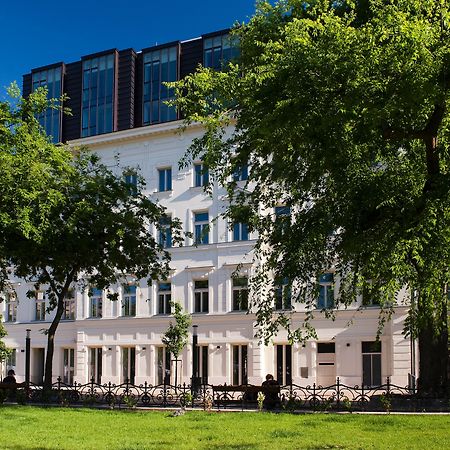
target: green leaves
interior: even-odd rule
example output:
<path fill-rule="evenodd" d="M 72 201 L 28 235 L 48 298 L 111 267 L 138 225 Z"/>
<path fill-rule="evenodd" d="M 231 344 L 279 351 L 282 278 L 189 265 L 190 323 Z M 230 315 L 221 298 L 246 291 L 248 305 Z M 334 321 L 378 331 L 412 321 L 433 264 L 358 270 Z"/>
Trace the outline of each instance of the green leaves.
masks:
<path fill-rule="evenodd" d="M 166 331 L 162 337 L 162 342 L 174 357 L 176 360 L 187 344 L 189 329 L 192 322 L 191 315 L 183 312 L 181 304 L 177 302 L 170 302 L 173 309 L 173 318 L 175 319 L 175 323 L 170 322 L 168 329 Z"/>
<path fill-rule="evenodd" d="M 287 327 L 295 340 L 313 335 L 309 322 L 316 313 L 317 275 L 332 267 L 342 281 L 337 306 L 353 303 L 370 279 L 371 295 L 381 302 L 380 322 L 388 318 L 401 290 L 406 297 L 418 292 L 422 303 L 414 315 L 414 322 L 425 324 L 430 316 L 437 317 L 448 301 L 443 288 L 449 281 L 450 254 L 448 250 L 450 207 L 448 191 L 449 164 L 450 12 L 446 2 L 398 1 L 292 1 L 275 3 L 259 2 L 256 13 L 249 23 L 235 31 L 241 42 L 241 59 L 229 72 L 217 73 L 203 69 L 177 84 L 177 103 L 186 118 L 185 123 L 200 122 L 205 128 L 204 136 L 195 140 L 190 153 L 208 162 L 210 170 L 227 189 L 230 202 L 227 217 L 239 217 L 243 210 L 259 237 L 255 250 L 260 266 L 252 280 L 254 311 L 266 341 L 280 326 Z M 306 314 L 303 323 L 294 323 L 290 315 L 273 313 L 273 292 L 267 296 L 267 286 L 272 277 L 288 277 L 296 285 L 292 297 L 305 305 Z M 290 227 L 280 234 L 268 213 L 279 204 L 290 206 L 292 213 Z M 249 181 L 238 191 L 229 176 L 244 162 L 250 164 Z M 442 331 L 442 320 L 435 320 L 435 333 Z"/>

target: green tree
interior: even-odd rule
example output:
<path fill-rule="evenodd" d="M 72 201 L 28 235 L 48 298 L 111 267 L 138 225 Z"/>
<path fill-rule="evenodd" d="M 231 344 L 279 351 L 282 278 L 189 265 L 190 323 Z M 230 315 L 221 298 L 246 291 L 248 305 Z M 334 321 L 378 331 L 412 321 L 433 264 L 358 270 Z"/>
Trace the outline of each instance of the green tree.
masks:
<path fill-rule="evenodd" d="M 448 111 L 450 80 L 450 16 L 448 2 L 443 0 L 424 2 L 420 0 L 309 1 L 288 0 L 273 4 L 259 1 L 255 14 L 247 24 L 235 29 L 241 44 L 241 59 L 221 73 L 203 68 L 177 84 L 177 103 L 184 115 L 186 124 L 201 122 L 206 132 L 194 142 L 185 160 L 201 157 L 222 184 L 227 186 L 231 206 L 226 213 L 231 220 L 245 222 L 260 235 L 255 250 L 260 264 L 252 283 L 253 300 L 262 339 L 268 340 L 281 326 L 288 327 L 290 338 L 302 340 L 315 336 L 310 320 L 317 314 L 314 300 L 318 295 L 317 278 L 331 268 L 341 279 L 336 307 L 349 304 L 362 292 L 380 301 L 380 327 L 392 316 L 399 291 L 406 286 L 406 301 L 412 303 L 404 332 L 418 338 L 420 355 L 419 386 L 423 391 L 441 393 L 447 389 L 448 284 L 450 280 L 450 115 Z M 270 280 L 285 277 L 294 284 L 292 299 L 306 303 L 306 315 L 274 314 L 271 296 L 261 295 Z M 249 179 L 244 189 L 229 181 L 232 174 L 244 164 L 251 165 Z M 288 206 L 291 213 L 275 219 L 268 211 L 281 204 Z"/>
<path fill-rule="evenodd" d="M 143 194 L 143 180 L 138 176 L 136 185 L 130 185 L 124 176 L 131 169 L 113 171 L 101 163 L 96 155 L 83 150 L 53 145 L 43 133 L 35 118 L 37 112 L 48 107 L 45 91 L 39 91 L 26 100 L 20 98 L 16 107 L 0 102 L 1 119 L 0 124 L 0 172 L 2 180 L 0 191 L 2 202 L 0 209 L 0 247 L 3 264 L 3 286 L 7 284 L 6 277 L 11 275 L 33 283 L 36 289 L 44 289 L 49 302 L 48 312 L 55 310 L 55 315 L 46 333 L 48 339 L 45 365 L 44 388 L 49 389 L 52 382 L 52 369 L 55 335 L 64 311 L 64 302 L 70 289 L 92 287 L 105 289 L 113 284 L 126 282 L 127 277 L 155 279 L 164 278 L 168 275 L 170 255 L 156 240 L 149 227 L 154 226 L 158 229 L 166 211 Z M 175 220 L 171 222 L 173 243 L 181 243 L 179 222 Z M 107 297 L 115 301 L 119 294 L 108 292 Z M 31 289 L 26 295 L 33 299 L 36 293 Z"/>
<path fill-rule="evenodd" d="M 162 342 L 173 357 L 176 362 L 181 353 L 186 346 L 188 341 L 189 328 L 192 322 L 190 314 L 184 313 L 181 304 L 177 302 L 170 302 L 173 309 L 173 316 L 175 320 L 175 323 L 170 322 L 168 328 L 162 337 Z M 177 384 L 177 365 L 175 371 L 175 384 Z"/>

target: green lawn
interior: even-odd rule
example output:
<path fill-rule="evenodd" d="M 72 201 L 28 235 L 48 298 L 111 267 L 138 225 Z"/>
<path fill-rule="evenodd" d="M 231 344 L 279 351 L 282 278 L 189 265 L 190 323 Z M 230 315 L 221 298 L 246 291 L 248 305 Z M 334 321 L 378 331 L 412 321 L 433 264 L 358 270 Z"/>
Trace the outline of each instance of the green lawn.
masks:
<path fill-rule="evenodd" d="M 42 408 L 23 406 L 1 406 L 0 411 L 0 448 L 17 450 L 32 449 L 137 449 L 312 449 L 445 449 L 450 447 L 450 416 L 405 415 L 401 416 L 387 415 L 311 414 L 297 415 L 264 413 L 194 412 L 188 411 L 184 416 L 170 417 L 171 412 L 120 411 L 59 408 Z"/>

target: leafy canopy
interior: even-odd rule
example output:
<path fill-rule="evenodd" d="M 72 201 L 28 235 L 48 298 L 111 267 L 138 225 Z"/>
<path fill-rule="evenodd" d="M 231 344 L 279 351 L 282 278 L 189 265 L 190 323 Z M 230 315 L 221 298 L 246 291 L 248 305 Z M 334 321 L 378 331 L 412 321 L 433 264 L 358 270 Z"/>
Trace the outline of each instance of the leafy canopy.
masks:
<path fill-rule="evenodd" d="M 190 328 L 192 322 L 190 314 L 184 313 L 181 304 L 177 302 L 170 302 L 173 309 L 173 316 L 175 320 L 175 323 L 170 322 L 170 323 L 168 328 L 162 337 L 162 342 L 173 357 L 177 359 L 187 344 L 188 340 L 189 326 Z"/>
<path fill-rule="evenodd" d="M 406 297 L 414 292 L 417 308 L 411 310 L 407 331 L 415 334 L 430 326 L 439 334 L 447 328 L 445 286 L 450 280 L 450 198 L 449 167 L 450 116 L 448 112 L 450 80 L 450 15 L 448 2 L 415 0 L 305 1 L 286 0 L 273 5 L 264 1 L 258 3 L 256 12 L 249 22 L 234 31 L 240 38 L 241 54 L 239 61 L 221 72 L 203 68 L 176 84 L 177 104 L 185 116 L 185 127 L 194 122 L 202 123 L 206 132 L 194 142 L 185 160 L 201 157 L 215 176 L 228 190 L 230 206 L 226 214 L 233 221 L 246 222 L 259 236 L 255 251 L 259 265 L 252 283 L 252 308 L 256 313 L 261 335 L 266 341 L 282 326 L 288 327 L 291 338 L 303 340 L 315 335 L 310 322 L 316 313 L 317 281 L 322 272 L 332 269 L 341 280 L 335 306 L 351 304 L 360 292 L 381 303 L 381 325 L 390 315 L 399 291 L 407 286 Z M 273 313 L 273 280 L 285 277 L 294 285 L 292 299 L 306 303 L 306 316 Z M 245 164 L 250 164 L 249 178 L 244 187 L 229 181 L 235 170 Z M 272 210 L 277 205 L 290 206 L 290 216 L 275 220 Z M 263 295 L 269 287 L 272 295 Z"/>
<path fill-rule="evenodd" d="M 68 146 L 52 144 L 35 117 L 47 108 L 57 107 L 58 101 L 48 101 L 46 89 L 39 89 L 26 99 L 18 97 L 15 103 L 0 102 L 0 212 L 0 290 L 12 290 L 8 277 L 14 277 L 34 283 L 34 289 L 44 289 L 49 302 L 47 311 L 56 310 L 52 323 L 46 332 L 48 336 L 45 371 L 45 387 L 50 388 L 52 377 L 52 362 L 55 334 L 64 311 L 64 300 L 71 289 L 78 285 L 83 288 L 88 285 L 103 289 L 117 283 L 124 284 L 142 279 L 165 279 L 169 271 L 170 255 L 156 239 L 152 227 L 161 232 L 171 225 L 173 245 L 182 244 L 180 221 L 166 217 L 164 208 L 152 201 L 144 192 L 144 179 L 136 174 L 136 185 L 131 185 L 125 176 L 135 169 L 110 168 L 101 163 L 98 156 L 82 148 L 75 149 Z M 107 297 L 114 301 L 120 294 L 108 291 Z M 36 291 L 30 290 L 27 295 L 33 299 Z M 18 96 L 17 89 L 13 87 L 11 93 Z"/>

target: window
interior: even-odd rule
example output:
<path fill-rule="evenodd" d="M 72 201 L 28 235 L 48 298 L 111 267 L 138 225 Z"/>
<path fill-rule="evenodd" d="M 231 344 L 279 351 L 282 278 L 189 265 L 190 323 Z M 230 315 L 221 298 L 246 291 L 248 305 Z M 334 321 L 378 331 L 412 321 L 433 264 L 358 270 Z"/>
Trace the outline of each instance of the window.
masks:
<path fill-rule="evenodd" d="M 123 292 L 122 311 L 123 316 L 136 316 L 136 286 L 124 286 Z"/>
<path fill-rule="evenodd" d="M 196 280 L 194 283 L 194 313 L 207 313 L 209 310 L 209 301 L 208 284 L 208 280 Z"/>
<path fill-rule="evenodd" d="M 89 314 L 91 318 L 101 318 L 102 316 L 102 299 L 103 295 L 102 290 L 96 288 L 92 288 L 90 292 L 90 314 Z"/>
<path fill-rule="evenodd" d="M 247 345 L 232 345 L 232 385 L 244 385 L 248 384 L 248 349 Z"/>
<path fill-rule="evenodd" d="M 291 208 L 288 206 L 278 206 L 274 208 L 275 216 L 275 229 L 278 236 L 281 236 L 288 231 L 291 224 Z"/>
<path fill-rule="evenodd" d="M 317 308 L 321 309 L 334 308 L 334 277 L 333 273 L 323 273 L 319 278 L 319 296 L 317 302 Z"/>
<path fill-rule="evenodd" d="M 83 61 L 82 102 L 82 137 L 91 136 L 113 131 L 114 88 L 115 54 L 110 54 L 103 56 L 85 60 Z"/>
<path fill-rule="evenodd" d="M 62 93 L 62 66 L 50 69 L 32 73 L 32 90 L 35 91 L 41 87 L 46 87 L 48 92 L 47 97 L 49 99 L 59 99 Z M 53 144 L 61 141 L 61 127 L 62 113 L 59 109 L 48 108 L 36 117 L 48 136 L 51 136 Z"/>
<path fill-rule="evenodd" d="M 287 277 L 282 279 L 276 280 L 275 287 L 275 309 L 280 310 L 292 309 L 291 296 L 291 286 Z"/>
<path fill-rule="evenodd" d="M 172 169 L 170 168 L 161 168 L 163 169 L 158 169 L 159 181 L 159 191 L 162 192 L 167 191 L 171 191 L 172 189 Z"/>
<path fill-rule="evenodd" d="M 372 387 L 381 385 L 381 356 L 382 346 L 380 341 L 370 341 L 366 342 L 362 342 L 362 352 L 363 374 L 363 379 L 362 381 L 364 386 Z"/>
<path fill-rule="evenodd" d="M 362 292 L 362 305 L 367 307 L 374 306 L 380 306 L 380 302 L 378 298 L 375 298 L 371 292 L 370 288 L 366 285 L 364 285 Z M 368 282 L 371 284 L 371 281 Z"/>
<path fill-rule="evenodd" d="M 175 108 L 164 103 L 175 98 L 173 89 L 166 86 L 164 82 L 170 82 L 177 81 L 178 51 L 178 47 L 170 47 L 144 53 L 143 58 L 144 69 L 143 84 L 143 123 L 146 125 L 161 122 L 171 121 L 177 119 L 177 113 Z"/>
<path fill-rule="evenodd" d="M 194 244 L 209 244 L 209 219 L 208 212 L 199 212 L 194 214 Z"/>
<path fill-rule="evenodd" d="M 196 349 L 197 353 L 197 358 L 199 370 L 199 375 L 201 379 L 201 383 L 203 384 L 207 384 L 208 382 L 208 346 L 206 345 L 202 345 L 204 346 L 199 345 Z"/>
<path fill-rule="evenodd" d="M 127 382 L 131 384 L 135 383 L 136 352 L 135 347 L 122 347 L 122 382 L 126 383 Z"/>
<path fill-rule="evenodd" d="M 289 217 L 291 213 L 290 208 L 291 207 L 285 206 L 279 206 L 275 207 L 275 215 L 277 218 L 280 217 Z"/>
<path fill-rule="evenodd" d="M 45 299 L 45 293 L 42 291 L 36 291 L 35 294 L 35 320 L 38 321 L 44 321 L 45 319 L 46 312 Z"/>
<path fill-rule="evenodd" d="M 171 283 L 158 283 L 158 314 L 171 314 Z"/>
<path fill-rule="evenodd" d="M 6 361 L 6 374 L 8 370 L 15 370 L 16 368 L 16 349 L 12 349 L 11 353 L 7 356 Z"/>
<path fill-rule="evenodd" d="M 197 187 L 206 186 L 209 182 L 209 170 L 204 164 L 200 163 L 194 165 L 194 175 L 195 177 L 194 182 L 194 186 Z"/>
<path fill-rule="evenodd" d="M 333 342 L 329 342 L 325 343 L 318 343 L 317 346 L 317 352 L 320 353 L 324 353 L 328 354 L 335 353 L 335 343 Z"/>
<path fill-rule="evenodd" d="M 239 45 L 238 38 L 227 34 L 222 35 L 204 39 L 204 67 L 209 67 L 220 71 L 229 62 L 236 59 L 239 55 Z"/>
<path fill-rule="evenodd" d="M 239 223 L 234 223 L 233 228 L 233 240 L 236 241 L 247 241 L 249 238 L 248 225 L 245 223 L 237 222 Z"/>
<path fill-rule="evenodd" d="M 71 348 L 63 349 L 63 382 L 70 385 L 73 384 L 74 378 L 74 361 L 75 349 Z"/>
<path fill-rule="evenodd" d="M 137 195 L 138 188 L 137 187 L 137 176 L 136 172 L 129 172 L 124 175 L 124 181 L 128 186 L 130 194 L 130 195 L 135 196 Z"/>
<path fill-rule="evenodd" d="M 13 293 L 7 293 L 5 297 L 5 304 L 6 308 L 5 315 L 5 321 L 8 322 L 15 322 L 17 319 L 17 298 L 15 294 Z"/>
<path fill-rule="evenodd" d="M 248 166 L 249 165 L 245 164 L 244 165 L 236 167 L 236 168 L 233 174 L 233 180 L 237 182 L 240 181 L 246 181 L 248 178 Z"/>
<path fill-rule="evenodd" d="M 64 301 L 64 309 L 63 313 L 62 320 L 74 320 L 75 318 L 75 295 L 73 289 L 69 290 Z"/>
<path fill-rule="evenodd" d="M 100 384 L 102 375 L 102 349 L 99 347 L 89 348 L 89 379 L 94 381 L 96 383 Z"/>
<path fill-rule="evenodd" d="M 248 311 L 248 279 L 245 277 L 240 277 L 238 278 L 233 278 L 232 282 L 233 282 L 232 294 L 233 306 L 233 311 Z"/>
<path fill-rule="evenodd" d="M 167 348 L 163 347 L 157 347 L 157 375 L 156 384 L 170 384 L 171 372 L 171 357 L 170 353 Z"/>
<path fill-rule="evenodd" d="M 292 384 L 292 345 L 275 345 L 276 355 L 276 371 L 277 381 L 282 385 Z"/>
<path fill-rule="evenodd" d="M 164 248 L 171 248 L 172 246 L 171 220 L 170 216 L 165 216 L 161 218 L 159 222 L 158 239 L 159 244 Z"/>

